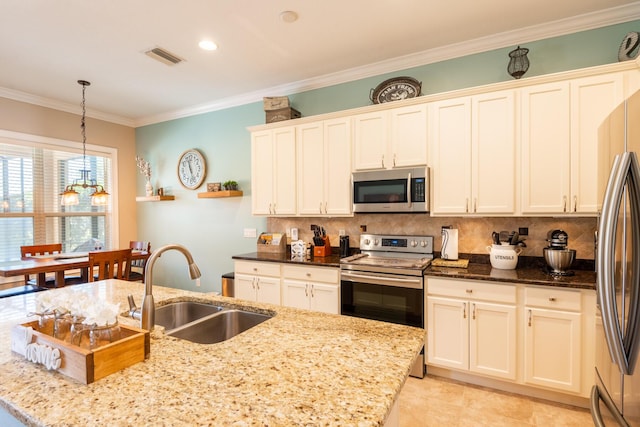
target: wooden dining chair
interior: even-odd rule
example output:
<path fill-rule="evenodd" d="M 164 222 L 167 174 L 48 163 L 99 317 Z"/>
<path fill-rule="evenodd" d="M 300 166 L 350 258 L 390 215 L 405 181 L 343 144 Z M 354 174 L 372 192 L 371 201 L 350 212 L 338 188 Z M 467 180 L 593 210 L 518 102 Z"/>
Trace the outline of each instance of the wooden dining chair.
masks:
<path fill-rule="evenodd" d="M 108 279 L 112 278 L 125 280 L 129 277 L 131 265 L 131 248 L 127 249 L 104 251 L 93 251 L 89 252 L 89 281 Z M 97 266 L 97 275 L 94 270 Z"/>
<path fill-rule="evenodd" d="M 21 246 L 21 257 L 25 258 L 26 257 L 41 255 L 54 255 L 62 252 L 62 243 L 56 243 L 54 244 L 30 245 Z M 36 285 L 39 283 L 44 283 L 46 287 L 55 287 L 55 277 L 46 277 L 46 273 L 38 273 L 38 279 L 32 279 L 29 275 L 25 275 L 25 285 Z M 65 285 L 70 285 L 84 282 L 80 276 L 65 276 Z"/>
<path fill-rule="evenodd" d="M 148 256 L 143 259 L 132 260 L 131 265 L 131 270 L 127 280 L 131 281 L 140 281 L 144 282 L 145 276 L 145 269 Z M 138 241 L 130 241 L 130 248 L 133 250 L 137 250 L 146 251 L 149 256 L 151 253 L 151 247 L 150 242 Z"/>

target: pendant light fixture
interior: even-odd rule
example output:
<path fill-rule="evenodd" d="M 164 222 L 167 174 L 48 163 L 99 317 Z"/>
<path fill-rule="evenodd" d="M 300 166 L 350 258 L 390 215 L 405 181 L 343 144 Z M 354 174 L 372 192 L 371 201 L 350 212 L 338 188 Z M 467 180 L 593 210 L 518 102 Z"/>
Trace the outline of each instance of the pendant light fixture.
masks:
<path fill-rule="evenodd" d="M 89 175 L 91 171 L 87 169 L 86 158 L 86 125 L 85 88 L 90 85 L 90 82 L 83 80 L 77 80 L 82 87 L 82 110 L 81 129 L 83 149 L 83 169 L 80 171 L 82 176 L 81 180 L 74 180 L 73 184 L 67 185 L 63 193 L 61 193 L 61 204 L 64 206 L 79 205 L 79 194 L 78 190 L 84 190 L 88 189 L 93 192 L 91 194 L 91 204 L 94 206 L 104 206 L 108 204 L 108 199 L 109 193 L 107 193 L 102 185 L 98 184 L 95 179 L 90 179 Z"/>

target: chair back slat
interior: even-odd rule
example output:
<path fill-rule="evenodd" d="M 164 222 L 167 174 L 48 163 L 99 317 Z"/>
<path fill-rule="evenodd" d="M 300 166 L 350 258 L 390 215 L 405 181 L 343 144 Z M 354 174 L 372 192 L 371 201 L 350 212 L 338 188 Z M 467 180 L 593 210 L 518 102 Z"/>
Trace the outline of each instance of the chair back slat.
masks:
<path fill-rule="evenodd" d="M 53 244 L 29 245 L 21 246 L 21 258 L 32 256 L 42 255 L 57 254 L 62 252 L 62 243 L 55 243 Z M 45 273 L 39 273 L 39 279 L 40 283 L 45 283 L 46 279 Z M 29 283 L 30 279 L 30 275 L 25 275 L 25 286 Z"/>
<path fill-rule="evenodd" d="M 109 279 L 113 278 L 125 280 L 129 277 L 131 265 L 131 248 L 127 249 L 106 251 L 95 251 L 89 252 L 89 281 Z M 96 279 L 93 273 L 96 266 L 98 270 Z"/>

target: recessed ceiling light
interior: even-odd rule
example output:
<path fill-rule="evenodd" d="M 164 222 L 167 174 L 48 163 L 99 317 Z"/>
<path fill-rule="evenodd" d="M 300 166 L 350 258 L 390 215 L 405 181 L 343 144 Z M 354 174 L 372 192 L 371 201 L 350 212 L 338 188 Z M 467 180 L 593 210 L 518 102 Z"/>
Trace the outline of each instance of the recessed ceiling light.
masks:
<path fill-rule="evenodd" d="M 280 18 L 283 22 L 287 23 L 291 23 L 295 22 L 298 18 L 298 16 L 296 12 L 290 11 L 284 11 L 280 13 Z"/>
<path fill-rule="evenodd" d="M 199 42 L 199 47 L 204 50 L 213 51 L 217 49 L 218 48 L 217 44 L 210 40 L 203 40 Z"/>

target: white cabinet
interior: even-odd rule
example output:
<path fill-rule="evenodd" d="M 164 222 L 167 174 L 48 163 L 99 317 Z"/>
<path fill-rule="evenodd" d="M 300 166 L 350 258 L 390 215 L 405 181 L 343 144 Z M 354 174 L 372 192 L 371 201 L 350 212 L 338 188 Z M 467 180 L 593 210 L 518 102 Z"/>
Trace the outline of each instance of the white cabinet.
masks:
<path fill-rule="evenodd" d="M 521 168 L 522 172 L 521 209 L 523 214 L 597 213 L 597 142 L 598 128 L 606 116 L 623 100 L 623 75 L 616 73 L 532 86 L 521 89 L 521 132 L 522 143 Z"/>
<path fill-rule="evenodd" d="M 340 314 L 340 294 L 339 269 L 332 268 L 306 267 L 287 265 L 282 266 L 283 285 L 282 305 L 291 307 L 336 314 Z"/>
<path fill-rule="evenodd" d="M 565 391 L 580 392 L 582 370 L 581 359 L 583 351 L 582 344 L 581 293 L 577 291 L 565 290 L 556 288 L 528 287 L 525 290 L 525 335 L 524 362 L 524 381 L 528 383 Z"/>
<path fill-rule="evenodd" d="M 516 287 L 511 285 L 502 285 L 477 281 L 463 281 L 430 277 L 427 281 L 427 363 L 439 366 L 472 372 L 510 380 L 516 380 Z"/>
<path fill-rule="evenodd" d="M 298 206 L 297 210 L 299 215 L 321 216 L 325 215 L 336 216 L 352 214 L 352 190 L 349 184 L 351 176 L 351 118 L 346 118 L 311 123 L 298 126 L 297 131 L 297 158 L 298 170 L 297 174 Z"/>
<path fill-rule="evenodd" d="M 285 127 L 267 130 L 252 133 L 252 214 L 257 215 L 296 215 L 296 162 L 295 127 Z"/>
<path fill-rule="evenodd" d="M 427 109 L 426 104 L 419 104 L 410 106 L 396 108 L 357 115 L 354 118 L 354 170 L 387 169 L 427 165 Z"/>
<path fill-rule="evenodd" d="M 235 280 L 234 284 L 235 288 L 235 297 L 241 299 L 252 301 L 263 302 L 277 305 L 281 305 L 281 294 L 280 263 L 255 262 L 249 261 L 235 261 Z"/>
<path fill-rule="evenodd" d="M 515 213 L 516 151 L 515 114 L 514 91 L 503 91 L 436 102 L 430 105 L 429 139 L 431 167 L 433 172 L 433 197 L 432 214 L 511 214 Z"/>

